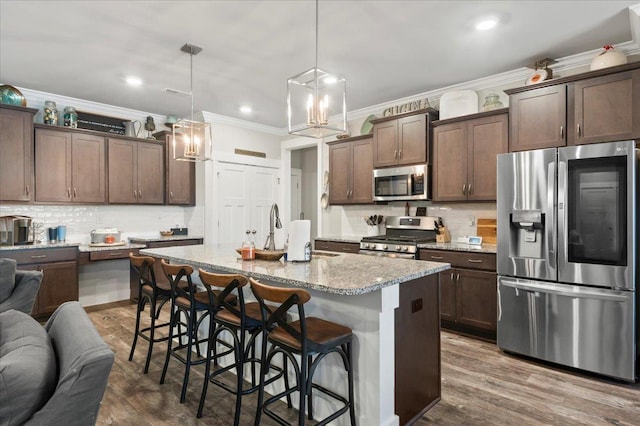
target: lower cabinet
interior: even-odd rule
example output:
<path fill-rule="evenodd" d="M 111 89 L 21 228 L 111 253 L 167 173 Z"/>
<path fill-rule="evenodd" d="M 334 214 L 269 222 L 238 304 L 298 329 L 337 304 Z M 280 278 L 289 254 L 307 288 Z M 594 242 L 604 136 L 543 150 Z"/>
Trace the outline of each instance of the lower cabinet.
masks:
<path fill-rule="evenodd" d="M 360 244 L 357 242 L 352 243 L 350 242 L 342 242 L 323 240 L 315 240 L 315 244 L 314 246 L 315 250 L 331 251 L 336 252 L 359 254 Z"/>
<path fill-rule="evenodd" d="M 419 259 L 424 260 L 451 263 L 452 269 L 440 273 L 441 309 L 441 315 L 442 327 L 480 336 L 494 340 L 497 326 L 497 282 L 495 254 L 489 253 L 477 253 L 422 249 L 419 252 Z"/>
<path fill-rule="evenodd" d="M 43 272 L 43 279 L 32 312 L 32 316 L 37 316 L 51 314 L 58 306 L 67 301 L 78 300 L 79 295 L 78 276 L 78 264 L 77 260 L 78 254 L 76 247 L 66 247 L 62 248 L 50 248 L 0 251 L 0 257 L 15 259 L 18 264 L 18 269 L 25 270 L 39 270 Z"/>

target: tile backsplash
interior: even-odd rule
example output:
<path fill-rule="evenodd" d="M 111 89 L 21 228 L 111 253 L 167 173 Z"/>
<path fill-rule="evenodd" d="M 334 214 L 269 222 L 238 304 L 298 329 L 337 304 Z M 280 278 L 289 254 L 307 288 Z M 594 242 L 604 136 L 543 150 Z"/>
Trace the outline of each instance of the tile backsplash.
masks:
<path fill-rule="evenodd" d="M 67 227 L 67 241 L 88 244 L 90 240 L 90 232 L 97 228 L 114 227 L 119 229 L 124 240 L 129 237 L 144 237 L 159 236 L 159 231 L 178 226 L 189 226 L 193 218 L 193 208 L 171 206 L 91 205 L 21 205 L 1 204 L 0 209 L 0 215 L 21 215 L 33 217 L 34 222 L 43 224 L 43 231 L 48 227 L 63 225 Z M 41 232 L 39 239 L 46 242 L 46 232 Z M 190 227 L 190 234 L 197 235 L 192 232 L 194 227 Z"/>

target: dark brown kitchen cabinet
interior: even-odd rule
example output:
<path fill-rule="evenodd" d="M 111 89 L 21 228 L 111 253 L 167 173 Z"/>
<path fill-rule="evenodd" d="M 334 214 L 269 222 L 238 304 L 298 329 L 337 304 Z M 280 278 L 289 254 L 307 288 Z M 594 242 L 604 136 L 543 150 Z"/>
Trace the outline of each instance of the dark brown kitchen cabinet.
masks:
<path fill-rule="evenodd" d="M 39 202 L 80 203 L 91 203 L 100 204 L 106 202 L 106 170 L 105 141 L 104 137 L 88 134 L 38 127 L 35 131 L 35 187 L 36 191 L 35 200 Z"/>
<path fill-rule="evenodd" d="M 359 252 L 360 244 L 357 242 L 342 242 L 316 239 L 314 245 L 314 249 L 317 250 L 329 251 L 338 252 L 358 254 Z"/>
<path fill-rule="evenodd" d="M 497 155 L 508 151 L 508 116 L 505 109 L 487 113 L 475 114 L 470 117 L 442 120 L 434 126 L 433 181 L 433 201 L 496 201 L 497 181 Z"/>
<path fill-rule="evenodd" d="M 0 104 L 0 201 L 9 201 L 28 202 L 33 200 L 33 117 L 37 113 L 37 109 Z"/>
<path fill-rule="evenodd" d="M 509 151 L 518 151 L 632 139 L 640 138 L 640 68 L 640 63 L 635 63 L 609 68 L 543 82 L 535 85 L 506 90 L 510 97 L 509 138 Z"/>
<path fill-rule="evenodd" d="M 372 120 L 373 126 L 373 166 L 377 168 L 430 162 L 428 141 L 430 130 L 430 121 L 438 117 L 436 110 L 429 110 L 426 114 L 423 109 L 420 113 L 415 112 L 396 117 L 388 117 Z"/>
<path fill-rule="evenodd" d="M 372 140 L 371 135 L 365 135 L 329 143 L 329 203 L 333 205 L 346 204 L 368 204 L 373 202 L 372 176 L 373 172 L 372 153 Z"/>
<path fill-rule="evenodd" d="M 154 134 L 155 138 L 166 142 L 165 148 L 166 156 L 166 204 L 171 205 L 176 205 L 195 206 L 195 163 L 187 161 L 173 160 L 172 132 L 165 131 Z"/>
<path fill-rule="evenodd" d="M 165 156 L 164 143 L 160 142 L 143 141 L 117 138 L 108 138 L 108 175 L 109 203 L 130 204 L 165 204 Z"/>
<path fill-rule="evenodd" d="M 452 269 L 439 273 L 441 296 L 441 318 L 443 327 L 457 331 L 463 332 L 494 340 L 497 323 L 497 293 L 496 256 L 492 253 L 481 253 L 441 250 L 419 249 L 419 259 L 422 260 L 451 263 Z"/>
<path fill-rule="evenodd" d="M 0 257 L 15 259 L 18 264 L 18 269 L 27 270 L 39 270 L 43 272 L 43 279 L 32 312 L 32 316 L 40 316 L 50 314 L 61 304 L 67 301 L 78 300 L 79 295 L 78 278 L 77 247 L 70 247 L 48 248 L 17 250 L 6 250 L 0 251 Z"/>

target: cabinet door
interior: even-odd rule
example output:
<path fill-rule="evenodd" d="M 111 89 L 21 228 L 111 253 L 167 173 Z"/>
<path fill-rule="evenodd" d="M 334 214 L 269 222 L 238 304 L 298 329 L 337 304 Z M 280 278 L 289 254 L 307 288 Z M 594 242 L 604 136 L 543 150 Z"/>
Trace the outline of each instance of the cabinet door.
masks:
<path fill-rule="evenodd" d="M 342 143 L 329 146 L 329 168 L 330 172 L 329 191 L 329 201 L 331 205 L 342 204 L 346 204 L 350 202 L 349 193 L 351 186 L 350 182 L 352 162 L 352 147 L 350 143 Z"/>
<path fill-rule="evenodd" d="M 566 142 L 566 85 L 557 85 L 514 94 L 510 96 L 509 105 L 509 152 L 564 146 Z"/>
<path fill-rule="evenodd" d="M 35 200 L 39 202 L 59 202 L 66 203 L 71 201 L 72 192 L 71 169 L 71 133 L 67 131 L 60 131 L 44 129 L 36 129 L 35 135 L 35 181 L 36 191 Z"/>
<path fill-rule="evenodd" d="M 108 182 L 109 194 L 108 198 L 110 203 L 114 203 L 133 204 L 137 203 L 137 181 L 138 175 L 136 142 L 122 139 L 108 139 Z"/>
<path fill-rule="evenodd" d="M 374 124 L 373 131 L 373 163 L 374 167 L 380 167 L 393 166 L 398 163 L 398 120 L 392 120 L 382 123 Z"/>
<path fill-rule="evenodd" d="M 457 322 L 467 325 L 488 330 L 495 331 L 497 322 L 497 274 L 490 272 L 456 269 L 457 289 L 457 304 L 456 308 Z"/>
<path fill-rule="evenodd" d="M 398 152 L 399 164 L 408 164 L 423 163 L 427 161 L 427 146 L 426 123 L 426 115 L 422 114 L 420 115 L 406 117 L 398 120 Z"/>
<path fill-rule="evenodd" d="M 569 132 L 569 144 L 573 145 L 640 138 L 640 70 L 626 72 L 574 82 L 570 90 L 573 94 L 574 106 L 574 122 Z"/>
<path fill-rule="evenodd" d="M 38 295 L 37 300 L 38 308 L 36 313 L 34 308 L 33 315 L 46 314 L 52 313 L 61 304 L 67 301 L 78 300 L 78 270 L 76 261 L 69 261 L 67 262 L 60 262 L 38 265 L 37 269 L 43 272 L 43 278 Z"/>
<path fill-rule="evenodd" d="M 468 146 L 468 185 L 467 190 L 468 200 L 481 201 L 495 201 L 497 192 L 497 155 L 508 151 L 508 114 L 502 115 L 490 116 L 472 120 L 468 122 L 470 140 Z"/>
<path fill-rule="evenodd" d="M 167 154 L 168 159 L 167 164 L 168 171 L 167 176 L 167 204 L 174 205 L 195 205 L 195 163 L 186 161 L 180 161 L 174 160 L 172 154 Z"/>
<path fill-rule="evenodd" d="M 352 172 L 352 185 L 351 202 L 363 204 L 372 203 L 373 199 L 373 160 L 372 139 L 351 142 L 352 146 L 352 157 L 353 161 Z"/>
<path fill-rule="evenodd" d="M 164 204 L 164 190 L 165 186 L 164 177 L 165 176 L 164 169 L 164 146 L 159 144 L 154 143 L 138 142 L 137 150 L 138 170 L 137 178 L 138 198 L 138 203 L 145 204 Z"/>
<path fill-rule="evenodd" d="M 104 203 L 106 199 L 105 142 L 104 138 L 96 135 L 72 134 L 71 155 L 71 166 L 72 198 L 74 202 L 95 203 Z"/>
<path fill-rule="evenodd" d="M 0 108 L 0 183 L 0 201 L 31 201 L 33 197 L 33 113 L 14 110 L 7 108 Z"/>
<path fill-rule="evenodd" d="M 467 170 L 467 126 L 465 122 L 460 122 L 439 126 L 434 128 L 434 138 L 433 201 L 457 201 L 466 200 Z"/>
<path fill-rule="evenodd" d="M 440 313 L 441 319 L 453 322 L 456 320 L 456 269 L 451 269 L 439 273 L 440 293 Z"/>

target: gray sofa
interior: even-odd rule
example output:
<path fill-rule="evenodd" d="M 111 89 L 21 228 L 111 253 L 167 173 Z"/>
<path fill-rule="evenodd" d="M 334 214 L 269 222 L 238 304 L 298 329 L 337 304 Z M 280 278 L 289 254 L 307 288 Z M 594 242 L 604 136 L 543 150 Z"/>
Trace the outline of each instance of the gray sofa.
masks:
<path fill-rule="evenodd" d="M 114 354 L 98 333 L 93 324 L 80 304 L 74 301 L 64 303 L 52 315 L 44 327 L 28 315 L 15 310 L 0 313 L 0 402 L 0 425 L 94 425 L 105 390 L 114 359 Z"/>
<path fill-rule="evenodd" d="M 0 258 L 0 312 L 7 311 L 13 309 L 18 310 L 30 315 L 43 277 L 42 271 L 29 271 L 17 270 L 17 266 L 16 261 L 12 259 Z"/>

